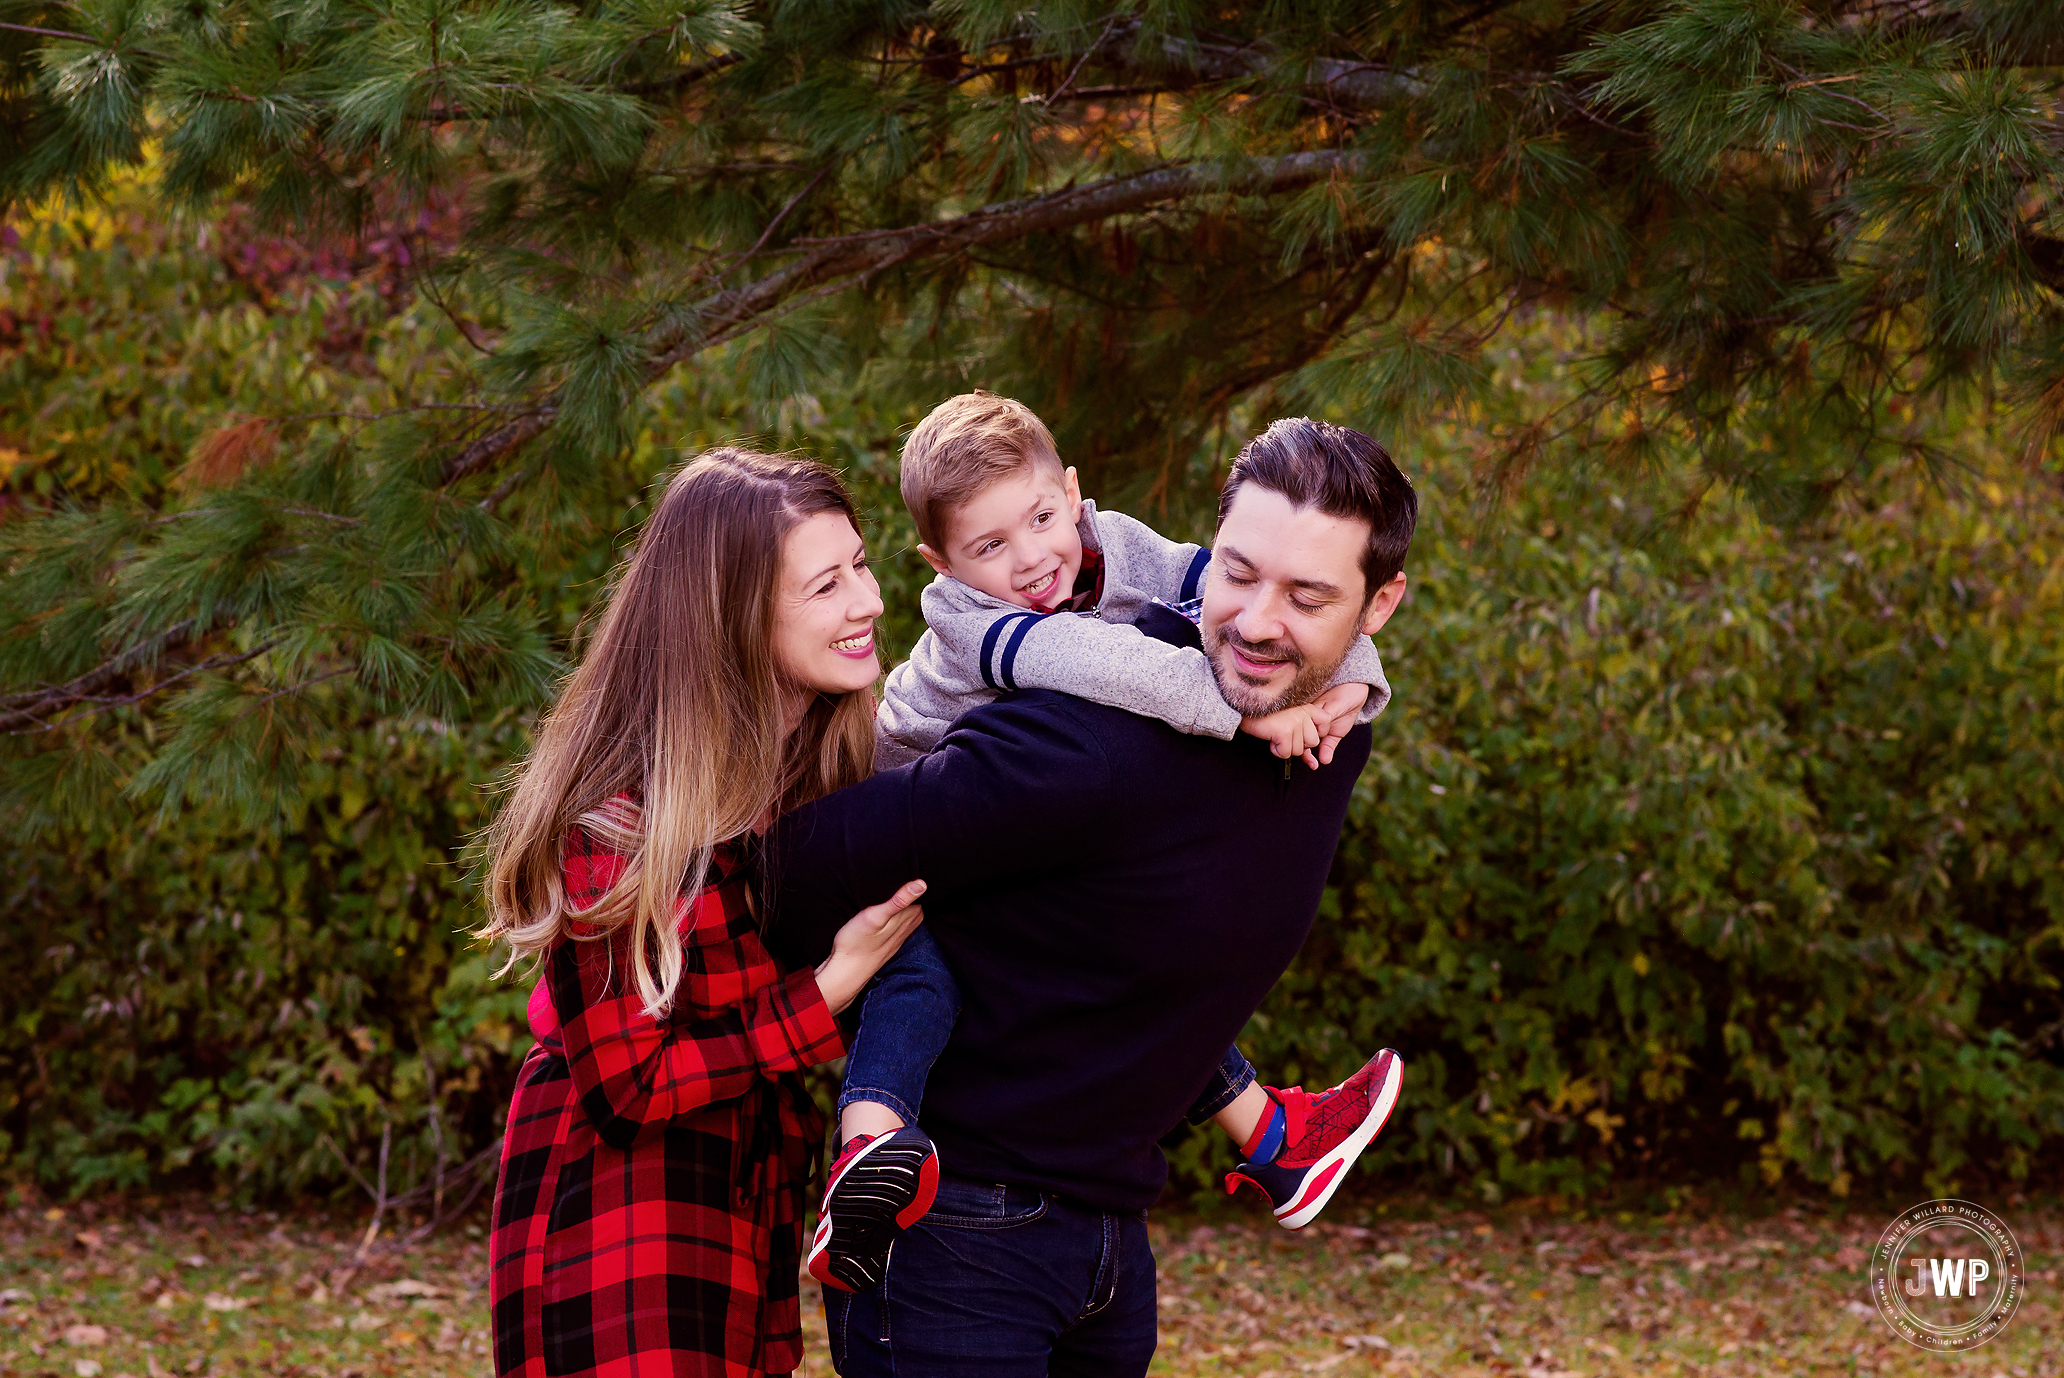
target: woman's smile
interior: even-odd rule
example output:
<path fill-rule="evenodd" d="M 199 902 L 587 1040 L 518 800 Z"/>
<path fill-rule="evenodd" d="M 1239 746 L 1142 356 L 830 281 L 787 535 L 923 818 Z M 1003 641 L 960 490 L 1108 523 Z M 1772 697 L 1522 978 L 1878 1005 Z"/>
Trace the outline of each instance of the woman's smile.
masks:
<path fill-rule="evenodd" d="M 873 652 L 873 632 L 871 626 L 868 630 L 856 636 L 832 642 L 831 649 L 844 656 L 858 659 L 870 656 Z"/>

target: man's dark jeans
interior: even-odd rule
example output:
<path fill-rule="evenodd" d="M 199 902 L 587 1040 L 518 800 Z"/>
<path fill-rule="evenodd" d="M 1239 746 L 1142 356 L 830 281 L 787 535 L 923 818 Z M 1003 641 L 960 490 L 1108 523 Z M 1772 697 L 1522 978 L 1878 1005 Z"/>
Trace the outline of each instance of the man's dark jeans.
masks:
<path fill-rule="evenodd" d="M 824 1292 L 833 1365 L 844 1378 L 936 1378 L 975 1374 L 996 1378 L 1135 1378 L 1146 1373 L 1157 1341 L 1155 1265 L 1142 1213 L 1105 1213 L 1026 1188 L 943 1177 L 933 1210 L 896 1240 L 883 1286 L 870 1293 Z"/>

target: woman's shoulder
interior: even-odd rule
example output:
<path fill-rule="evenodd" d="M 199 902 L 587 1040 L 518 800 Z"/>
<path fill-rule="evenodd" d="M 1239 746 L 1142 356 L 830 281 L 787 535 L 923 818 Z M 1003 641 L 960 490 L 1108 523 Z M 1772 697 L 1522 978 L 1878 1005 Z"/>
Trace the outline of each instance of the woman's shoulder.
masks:
<path fill-rule="evenodd" d="M 583 815 L 568 834 L 563 848 L 562 880 L 569 904 L 577 910 L 592 906 L 621 880 L 642 841 L 643 811 L 637 799 L 624 793 Z M 707 869 L 697 883 L 683 886 L 684 896 L 749 877 L 758 839 L 750 832 L 714 845 Z"/>

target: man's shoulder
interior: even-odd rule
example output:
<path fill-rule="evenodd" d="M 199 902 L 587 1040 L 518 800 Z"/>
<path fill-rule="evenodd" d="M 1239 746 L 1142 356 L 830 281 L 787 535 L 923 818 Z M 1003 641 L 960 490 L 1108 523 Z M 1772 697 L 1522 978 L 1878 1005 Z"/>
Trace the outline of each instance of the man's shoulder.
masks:
<path fill-rule="evenodd" d="M 1171 644 L 1201 649 L 1201 597 L 1172 603 L 1159 599 L 1152 600 L 1143 608 L 1133 624 L 1142 633 Z"/>

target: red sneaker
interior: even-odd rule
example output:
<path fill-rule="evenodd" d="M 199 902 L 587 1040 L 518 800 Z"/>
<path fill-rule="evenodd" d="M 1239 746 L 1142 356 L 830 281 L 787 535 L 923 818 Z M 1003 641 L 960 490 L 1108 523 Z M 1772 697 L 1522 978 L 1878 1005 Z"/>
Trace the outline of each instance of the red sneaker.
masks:
<path fill-rule="evenodd" d="M 1284 1146 L 1267 1164 L 1244 1162 L 1225 1178 L 1228 1195 L 1244 1183 L 1262 1190 L 1270 1199 L 1277 1222 L 1288 1229 L 1300 1229 L 1318 1216 L 1343 1181 L 1349 1168 L 1384 1125 L 1395 1106 L 1401 1086 L 1403 1061 L 1393 1050 L 1384 1049 L 1339 1086 L 1311 1095 L 1296 1086 L 1285 1090 L 1270 1089 L 1285 1113 Z"/>
<path fill-rule="evenodd" d="M 824 1286 L 844 1291 L 869 1291 L 880 1284 L 895 1237 L 929 1211 L 938 1191 L 939 1159 L 935 1146 L 923 1131 L 913 1126 L 882 1136 L 855 1136 L 829 1169 L 818 1225 L 807 1258 L 807 1271 Z"/>

